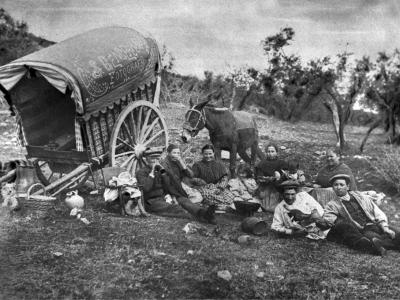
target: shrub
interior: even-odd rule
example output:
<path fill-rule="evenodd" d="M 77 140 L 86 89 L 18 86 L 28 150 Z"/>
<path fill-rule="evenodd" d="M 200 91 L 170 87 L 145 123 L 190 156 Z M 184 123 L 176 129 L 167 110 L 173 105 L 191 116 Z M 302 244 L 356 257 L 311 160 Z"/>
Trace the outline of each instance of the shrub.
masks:
<path fill-rule="evenodd" d="M 383 178 L 386 181 L 393 185 L 397 190 L 400 194 L 400 150 L 398 147 L 390 146 L 384 152 L 380 159 L 371 161 L 372 166 L 374 167 Z"/>

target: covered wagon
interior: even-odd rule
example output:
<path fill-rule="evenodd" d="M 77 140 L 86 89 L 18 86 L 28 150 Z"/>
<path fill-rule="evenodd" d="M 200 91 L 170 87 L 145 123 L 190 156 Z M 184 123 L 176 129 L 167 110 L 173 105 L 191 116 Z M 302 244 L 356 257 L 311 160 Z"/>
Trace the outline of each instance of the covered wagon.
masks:
<path fill-rule="evenodd" d="M 90 168 L 96 168 L 108 165 L 123 167 L 133 173 L 143 162 L 143 157 L 148 153 L 162 151 L 168 144 L 168 134 L 165 122 L 158 108 L 160 90 L 161 70 L 160 54 L 155 40 L 129 28 L 119 27 L 107 27 L 89 31 L 18 59 L 6 65 L 0 67 L 0 88 L 17 119 L 19 140 L 26 147 L 27 157 L 34 162 L 39 178 L 48 190 L 71 188 L 86 180 Z"/>

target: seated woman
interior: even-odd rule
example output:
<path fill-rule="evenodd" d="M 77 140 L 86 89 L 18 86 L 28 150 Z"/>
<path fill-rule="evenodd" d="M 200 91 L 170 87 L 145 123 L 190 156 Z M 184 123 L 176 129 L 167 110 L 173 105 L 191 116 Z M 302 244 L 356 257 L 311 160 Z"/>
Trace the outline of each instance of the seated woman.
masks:
<path fill-rule="evenodd" d="M 266 159 L 257 164 L 255 168 L 256 176 L 256 180 L 259 185 L 258 191 L 257 193 L 262 205 L 263 209 L 270 212 L 274 212 L 275 207 L 280 201 L 280 194 L 277 188 L 281 182 L 282 176 L 282 170 L 288 170 L 288 164 L 286 161 L 278 159 L 278 150 L 277 146 L 273 144 L 268 144 L 265 149 L 266 155 Z"/>
<path fill-rule="evenodd" d="M 203 197 L 203 202 L 209 204 L 217 204 L 219 209 L 223 209 L 232 204 L 235 196 L 227 188 L 229 179 L 228 176 L 228 172 L 224 164 L 220 161 L 215 160 L 215 151 L 213 145 L 207 144 L 202 149 L 202 155 L 203 157 L 201 161 L 197 162 L 192 166 L 192 170 L 194 178 L 195 179 L 191 181 L 198 186 L 198 189 Z"/>
<path fill-rule="evenodd" d="M 200 221 L 207 222 L 212 224 L 216 224 L 214 213 L 215 207 L 210 206 L 207 209 L 203 208 L 196 204 L 191 203 L 184 193 L 181 190 L 177 189 L 175 185 L 171 184 L 171 179 L 169 175 L 159 163 L 159 154 L 155 154 L 146 157 L 147 165 L 137 171 L 136 175 L 139 186 L 141 186 L 143 190 L 144 202 L 146 211 L 163 216 L 185 217 L 189 217 L 190 214 Z M 178 204 L 170 203 L 171 195 L 175 197 Z"/>
<path fill-rule="evenodd" d="M 332 189 L 330 184 L 329 179 L 338 174 L 347 174 L 350 178 L 350 190 L 357 191 L 356 182 L 354 176 L 350 167 L 345 164 L 340 162 L 340 156 L 333 150 L 327 150 L 326 157 L 327 163 L 318 173 L 314 183 L 314 188 L 311 194 L 323 207 L 330 201 L 335 199 L 336 196 Z"/>
<path fill-rule="evenodd" d="M 189 167 L 185 163 L 181 156 L 181 152 L 177 144 L 170 144 L 167 148 L 167 156 L 161 161 L 161 165 L 163 166 L 170 177 L 171 184 L 175 186 L 175 189 L 179 190 L 181 194 L 182 194 L 189 198 L 190 201 L 194 203 L 198 203 L 202 202 L 202 197 L 199 191 L 191 187 L 184 182 L 188 182 L 187 178 L 188 179 L 193 177 L 193 173 Z"/>
<path fill-rule="evenodd" d="M 328 150 L 326 154 L 327 164 L 319 171 L 315 180 L 315 187 L 329 188 L 330 186 L 329 179 L 333 176 L 339 174 L 345 174 L 349 176 L 351 180 L 350 185 L 350 190 L 356 191 L 357 189 L 356 182 L 354 176 L 350 167 L 340 161 L 340 156 L 333 150 Z"/>

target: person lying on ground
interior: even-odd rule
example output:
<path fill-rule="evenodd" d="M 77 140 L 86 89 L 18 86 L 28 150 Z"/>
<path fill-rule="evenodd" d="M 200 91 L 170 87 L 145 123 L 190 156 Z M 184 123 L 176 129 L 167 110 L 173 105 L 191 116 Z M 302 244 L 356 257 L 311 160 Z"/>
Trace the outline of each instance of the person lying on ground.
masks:
<path fill-rule="evenodd" d="M 159 162 L 160 154 L 154 154 L 146 157 L 147 166 L 139 169 L 136 175 L 139 186 L 143 188 L 145 207 L 146 211 L 163 216 L 176 216 L 189 217 L 188 214 L 189 213 L 200 221 L 215 224 L 215 207 L 211 206 L 207 208 L 203 208 L 196 204 L 190 202 L 188 198 L 171 184 L 171 180 L 168 174 Z M 178 204 L 171 203 L 171 196 L 175 197 Z"/>
<path fill-rule="evenodd" d="M 378 207 L 370 197 L 356 191 L 349 191 L 351 184 L 351 179 L 349 175 L 345 174 L 338 174 L 329 179 L 337 198 L 329 202 L 326 206 L 322 217 L 313 216 L 314 221 L 316 222 L 317 226 L 323 229 L 331 228 L 327 238 L 332 241 L 346 245 L 351 248 L 379 255 L 384 255 L 387 249 L 393 249 L 400 250 L 400 232 L 390 227 L 389 226 L 387 217 L 383 211 Z"/>
<path fill-rule="evenodd" d="M 322 231 L 317 227 L 311 217 L 313 215 L 322 215 L 324 211 L 320 204 L 307 193 L 305 192 L 299 192 L 300 184 L 294 180 L 289 180 L 284 182 L 279 186 L 282 192 L 283 200 L 275 207 L 271 229 L 282 236 L 306 236 L 313 239 L 321 239 L 325 238 L 327 233 L 326 230 Z"/>
<path fill-rule="evenodd" d="M 222 162 L 215 159 L 215 151 L 213 145 L 207 144 L 201 149 L 202 156 L 202 160 L 193 164 L 192 169 L 194 177 L 193 183 L 195 183 L 203 198 L 204 203 L 217 205 L 219 209 L 224 209 L 232 204 L 234 197 L 228 188 L 228 183 L 229 179 L 228 172 L 225 166 Z"/>
<path fill-rule="evenodd" d="M 350 178 L 350 188 L 352 191 L 356 191 L 357 187 L 355 179 L 352 171 L 350 167 L 344 163 L 340 162 L 340 155 L 333 150 L 328 150 L 326 153 L 327 164 L 319 171 L 315 180 L 315 187 L 329 188 L 331 186 L 329 181 L 332 176 L 339 174 L 347 174 Z"/>

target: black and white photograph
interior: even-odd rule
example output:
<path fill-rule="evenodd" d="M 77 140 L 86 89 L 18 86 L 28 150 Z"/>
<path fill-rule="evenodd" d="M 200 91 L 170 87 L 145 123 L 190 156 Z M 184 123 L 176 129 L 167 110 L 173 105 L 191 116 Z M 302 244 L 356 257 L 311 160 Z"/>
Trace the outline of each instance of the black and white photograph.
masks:
<path fill-rule="evenodd" d="M 400 2 L 394 0 L 88 0 L 0 0 L 0 299 L 400 299 Z"/>

